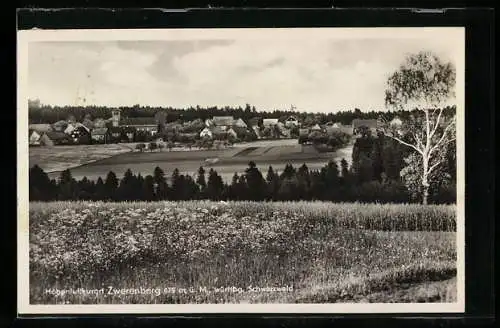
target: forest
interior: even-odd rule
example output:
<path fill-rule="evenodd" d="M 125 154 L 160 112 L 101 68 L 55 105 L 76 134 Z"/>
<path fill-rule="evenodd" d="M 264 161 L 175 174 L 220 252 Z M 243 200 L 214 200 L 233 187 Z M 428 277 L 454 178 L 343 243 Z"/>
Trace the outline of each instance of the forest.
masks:
<path fill-rule="evenodd" d="M 421 191 L 415 171 L 406 168 L 415 164 L 404 162 L 410 152 L 407 147 L 390 138 L 382 134 L 375 136 L 365 136 L 356 140 L 353 150 L 351 167 L 344 158 L 338 163 L 332 160 L 319 170 L 311 170 L 305 165 L 287 164 L 282 172 L 275 171 L 271 166 L 262 172 L 254 161 L 250 161 L 245 172 L 239 175 L 235 173 L 230 183 L 224 183 L 217 170 L 200 167 L 195 177 L 183 174 L 176 168 L 170 175 L 159 167 L 155 168 L 151 175 L 143 176 L 129 170 L 120 178 L 111 170 L 105 178 L 100 177 L 94 182 L 85 177 L 78 181 L 73 178 L 69 170 L 62 171 L 59 180 L 51 179 L 39 166 L 33 166 L 29 171 L 31 201 L 77 200 L 112 201 L 128 201 L 185 200 L 204 199 L 217 200 L 283 201 L 316 200 L 342 202 L 408 203 L 419 202 Z M 430 194 L 430 203 L 454 203 L 456 195 L 456 164 L 454 146 L 450 144 L 446 152 L 446 159 L 439 169 L 434 171 Z"/>
<path fill-rule="evenodd" d="M 353 119 L 376 119 L 382 116 L 384 120 L 391 121 L 396 115 L 403 119 L 407 118 L 413 113 L 410 111 L 396 111 L 384 112 L 372 110 L 368 111 L 363 111 L 357 108 L 353 110 L 337 109 L 332 108 L 332 112 L 327 113 L 300 112 L 293 110 L 279 110 L 275 109 L 269 110 L 257 110 L 256 107 L 246 103 L 245 107 L 233 107 L 229 106 L 221 107 L 200 107 L 200 106 L 185 108 L 159 107 L 141 106 L 137 105 L 129 107 L 120 107 L 122 117 L 153 117 L 155 113 L 161 110 L 165 110 L 168 114 L 166 120 L 167 123 L 178 121 L 187 122 L 193 121 L 197 119 L 205 120 L 214 116 L 231 116 L 242 119 L 246 122 L 254 117 L 267 118 L 276 118 L 283 121 L 293 114 L 304 126 L 308 126 L 316 124 L 324 124 L 328 122 L 339 122 L 345 125 L 350 125 Z M 76 121 L 81 122 L 88 116 L 92 119 L 101 118 L 106 119 L 111 117 L 111 113 L 114 108 L 102 106 L 53 106 L 40 104 L 31 100 L 29 103 L 29 118 L 30 124 L 51 124 L 61 120 L 66 120 L 70 117 L 75 119 Z"/>

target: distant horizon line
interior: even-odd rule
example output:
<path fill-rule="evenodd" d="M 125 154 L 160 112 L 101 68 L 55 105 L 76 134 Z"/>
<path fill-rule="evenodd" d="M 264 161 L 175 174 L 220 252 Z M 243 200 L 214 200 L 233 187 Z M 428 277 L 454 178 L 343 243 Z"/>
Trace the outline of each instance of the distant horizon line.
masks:
<path fill-rule="evenodd" d="M 241 109 L 245 110 L 246 106 L 238 105 L 237 106 L 233 105 L 193 105 L 182 107 L 175 107 L 171 105 L 142 105 L 138 104 L 130 105 L 122 105 L 116 106 L 92 104 L 78 105 L 70 105 L 48 104 L 40 102 L 39 107 L 65 108 L 66 107 L 78 107 L 89 108 L 93 107 L 115 109 L 125 108 L 160 109 L 171 109 L 177 111 L 188 111 L 192 109 L 215 109 L 219 110 L 232 109 Z M 390 109 L 386 108 L 380 109 L 373 109 L 363 110 L 362 108 L 356 107 L 349 109 L 344 109 L 333 111 L 324 112 L 318 111 L 309 111 L 293 109 L 292 108 L 284 109 L 275 108 L 271 109 L 260 109 L 255 106 L 248 103 L 249 106 L 255 108 L 255 112 L 274 112 L 272 111 L 291 112 L 301 114 L 324 114 L 348 112 L 355 112 L 357 109 L 363 113 L 378 112 L 390 112 L 413 111 L 409 109 Z M 452 107 L 456 107 L 456 105 L 447 105 L 443 108 Z M 28 102 L 37 101 L 37 99 L 29 99 Z M 412 110 L 418 109 L 416 108 Z"/>

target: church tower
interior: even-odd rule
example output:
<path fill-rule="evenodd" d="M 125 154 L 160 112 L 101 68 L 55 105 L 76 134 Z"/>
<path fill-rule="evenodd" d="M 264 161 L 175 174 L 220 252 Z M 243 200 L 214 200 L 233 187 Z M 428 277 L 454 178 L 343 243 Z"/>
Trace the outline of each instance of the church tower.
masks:
<path fill-rule="evenodd" d="M 112 110 L 112 126 L 114 127 L 118 127 L 120 124 L 120 118 L 121 110 L 117 108 Z"/>

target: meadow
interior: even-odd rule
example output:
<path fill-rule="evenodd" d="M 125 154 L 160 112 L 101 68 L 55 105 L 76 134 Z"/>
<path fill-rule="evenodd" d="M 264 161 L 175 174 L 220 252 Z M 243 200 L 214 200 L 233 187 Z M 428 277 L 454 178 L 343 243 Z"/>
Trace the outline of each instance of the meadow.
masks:
<path fill-rule="evenodd" d="M 29 215 L 30 261 L 30 303 L 35 304 L 112 304 L 223 303 L 324 303 L 349 302 L 456 302 L 456 221 L 454 205 L 408 205 L 308 202 L 233 202 L 187 201 L 183 202 L 125 202 L 121 203 L 75 202 L 30 203 Z"/>
<path fill-rule="evenodd" d="M 352 145 L 338 150 L 337 152 L 321 153 L 315 150 L 313 146 L 307 146 L 299 145 L 296 139 L 261 141 L 242 143 L 226 149 L 196 150 L 189 151 L 175 150 L 171 151 L 165 150 L 152 152 L 146 151 L 142 152 L 132 151 L 109 155 L 98 160 L 83 162 L 79 165 L 70 166 L 71 161 L 58 159 L 54 156 L 52 159 L 69 167 L 74 178 L 81 180 L 84 176 L 91 180 L 96 180 L 100 177 L 105 178 L 109 171 L 113 171 L 121 178 L 127 169 L 131 169 L 134 173 L 140 173 L 144 176 L 151 174 L 157 165 L 169 174 L 175 169 L 179 169 L 181 174 L 195 176 L 200 166 L 208 168 L 206 160 L 216 158 L 218 162 L 209 166 L 218 172 L 226 182 L 230 183 L 235 172 L 241 174 L 248 166 L 249 161 L 254 161 L 263 172 L 267 172 L 268 167 L 272 165 L 275 170 L 282 171 L 288 162 L 298 166 L 304 163 L 311 169 L 319 169 L 332 159 L 339 162 L 343 158 L 350 162 L 352 150 Z M 60 171 L 53 170 L 49 174 L 50 179 L 57 179 L 60 175 Z M 51 167 L 56 164 L 42 161 L 40 167 Z M 30 157 L 30 166 L 40 163 Z M 132 147 L 132 143 L 127 146 Z"/>
<path fill-rule="evenodd" d="M 132 145 L 124 144 L 101 144 L 96 145 L 73 145 L 49 147 L 29 147 L 29 163 L 30 167 L 36 164 L 42 168 L 45 172 L 56 172 L 56 174 L 65 169 L 71 169 L 83 165 L 91 163 L 124 153 L 130 152 L 133 150 Z"/>

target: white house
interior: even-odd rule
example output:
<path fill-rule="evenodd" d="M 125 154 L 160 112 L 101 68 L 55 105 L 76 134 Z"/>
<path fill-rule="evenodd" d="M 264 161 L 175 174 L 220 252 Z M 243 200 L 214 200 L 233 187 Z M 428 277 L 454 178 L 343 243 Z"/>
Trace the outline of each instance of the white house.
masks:
<path fill-rule="evenodd" d="M 255 126 L 252 126 L 252 130 L 254 131 L 256 136 L 257 136 L 257 139 L 261 139 L 262 138 L 261 134 L 260 129 L 257 125 L 253 125 Z"/>
<path fill-rule="evenodd" d="M 274 119 L 275 118 L 271 119 L 263 119 L 263 126 L 266 127 L 271 127 L 278 124 L 278 119 Z"/>
<path fill-rule="evenodd" d="M 227 134 L 230 136 L 231 136 L 236 139 L 238 136 L 238 135 L 234 129 L 233 128 L 229 128 L 229 130 L 227 130 Z"/>
<path fill-rule="evenodd" d="M 206 119 L 205 121 L 205 125 L 206 127 L 210 127 L 214 126 L 214 122 L 210 119 Z"/>
<path fill-rule="evenodd" d="M 74 124 L 70 123 L 70 125 L 69 123 L 63 132 L 66 134 L 71 134 L 76 128 Z"/>
<path fill-rule="evenodd" d="M 85 125 L 81 123 L 78 122 L 74 124 L 74 128 L 76 129 L 81 127 L 81 128 L 85 129 L 88 133 L 90 133 L 90 129 Z"/>
<path fill-rule="evenodd" d="M 39 145 L 40 143 L 41 133 L 40 135 L 37 131 L 33 130 L 31 133 L 31 135 L 29 137 L 29 145 Z"/>
<path fill-rule="evenodd" d="M 203 129 L 200 133 L 200 137 L 203 138 L 207 137 L 212 138 L 213 136 L 213 134 L 211 130 L 207 127 Z"/>
<path fill-rule="evenodd" d="M 291 116 L 285 120 L 285 125 L 287 128 L 291 128 L 295 126 L 299 126 L 299 123 L 295 116 Z"/>
<path fill-rule="evenodd" d="M 315 124 L 311 129 L 311 131 L 320 131 L 322 130 L 320 126 L 317 124 Z"/>

